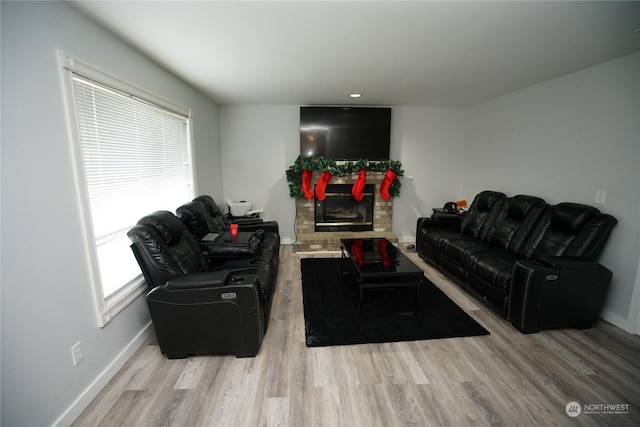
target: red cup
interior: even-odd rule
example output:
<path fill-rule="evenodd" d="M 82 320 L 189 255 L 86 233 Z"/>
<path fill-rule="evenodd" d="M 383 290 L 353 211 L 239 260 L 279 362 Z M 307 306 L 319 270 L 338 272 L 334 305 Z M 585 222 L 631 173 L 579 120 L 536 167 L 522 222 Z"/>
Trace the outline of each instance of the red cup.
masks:
<path fill-rule="evenodd" d="M 237 238 L 238 234 L 238 224 L 230 224 L 230 232 L 231 236 L 233 239 Z"/>

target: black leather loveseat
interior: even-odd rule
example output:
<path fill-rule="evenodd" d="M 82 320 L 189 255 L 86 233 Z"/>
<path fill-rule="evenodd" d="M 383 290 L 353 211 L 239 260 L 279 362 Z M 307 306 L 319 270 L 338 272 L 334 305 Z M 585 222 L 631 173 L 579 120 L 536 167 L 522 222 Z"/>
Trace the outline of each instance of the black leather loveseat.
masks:
<path fill-rule="evenodd" d="M 596 262 L 612 230 L 617 222 L 615 218 L 587 205 L 572 203 L 562 203 L 551 206 L 541 198 L 523 195 L 508 197 L 503 193 L 492 191 L 483 191 L 476 196 L 465 216 L 437 215 L 417 219 L 416 248 L 420 257 L 443 272 L 496 310 L 523 333 L 537 332 L 543 329 L 575 328 L 589 328 L 598 321 L 612 275 L 610 270 Z"/>
<path fill-rule="evenodd" d="M 231 259 L 237 259 L 236 264 L 241 263 L 243 258 L 247 263 L 268 265 L 275 278 L 279 265 L 279 258 L 280 238 L 278 232 L 279 228 L 277 221 L 264 221 L 259 218 L 236 219 L 232 222 L 238 225 L 239 232 L 245 237 L 250 236 L 245 246 L 230 241 L 228 245 L 222 244 L 221 238 L 212 244 L 202 240 L 211 233 L 226 233 L 231 223 L 223 216 L 210 196 L 200 196 L 192 201 L 184 204 L 177 208 L 176 214 L 198 242 L 205 256 L 214 265 L 226 264 Z"/>
<path fill-rule="evenodd" d="M 225 244 L 210 246 L 210 252 L 177 216 L 168 211 L 156 211 L 142 218 L 128 233 L 132 249 L 150 290 L 146 297 L 160 350 L 170 358 L 184 358 L 190 354 L 207 353 L 232 353 L 239 357 L 251 357 L 257 354 L 267 329 L 273 295 L 277 277 L 279 245 L 279 237 L 271 235 L 272 240 L 277 237 L 278 247 L 265 243 L 265 232 L 260 229 L 242 232 L 238 244 Z"/>

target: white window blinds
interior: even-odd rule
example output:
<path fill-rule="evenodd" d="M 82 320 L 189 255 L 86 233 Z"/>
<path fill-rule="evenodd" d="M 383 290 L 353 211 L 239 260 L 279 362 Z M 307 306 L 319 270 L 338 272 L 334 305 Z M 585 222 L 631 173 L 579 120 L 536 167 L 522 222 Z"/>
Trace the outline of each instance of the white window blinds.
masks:
<path fill-rule="evenodd" d="M 139 218 L 156 210 L 172 210 L 194 197 L 193 172 L 190 148 L 190 119 L 187 115 L 177 112 L 73 72 L 71 78 L 77 125 L 83 178 L 86 189 L 85 197 L 90 215 L 88 221 L 92 227 L 87 233 L 95 243 L 94 266 L 98 264 L 102 295 L 107 301 L 140 276 L 140 270 L 129 247 L 130 243 L 126 234 Z"/>

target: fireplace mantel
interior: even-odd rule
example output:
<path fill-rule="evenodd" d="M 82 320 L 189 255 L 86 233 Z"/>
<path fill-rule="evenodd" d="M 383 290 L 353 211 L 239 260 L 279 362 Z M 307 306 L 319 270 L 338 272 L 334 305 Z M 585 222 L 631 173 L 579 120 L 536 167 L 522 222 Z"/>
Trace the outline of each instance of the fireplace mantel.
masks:
<path fill-rule="evenodd" d="M 296 241 L 295 248 L 296 252 L 323 251 L 338 251 L 340 247 L 340 239 L 355 238 L 384 237 L 395 244 L 399 241 L 392 231 L 393 197 L 385 202 L 380 195 L 380 185 L 386 173 L 379 172 L 368 172 L 366 182 L 375 185 L 374 196 L 374 231 L 356 232 L 316 232 L 314 223 L 315 219 L 314 199 L 295 198 L 296 212 L 295 226 L 296 234 Z M 331 184 L 353 184 L 359 178 L 357 174 L 342 176 L 332 177 Z M 312 186 L 319 180 L 320 172 L 313 172 Z"/>

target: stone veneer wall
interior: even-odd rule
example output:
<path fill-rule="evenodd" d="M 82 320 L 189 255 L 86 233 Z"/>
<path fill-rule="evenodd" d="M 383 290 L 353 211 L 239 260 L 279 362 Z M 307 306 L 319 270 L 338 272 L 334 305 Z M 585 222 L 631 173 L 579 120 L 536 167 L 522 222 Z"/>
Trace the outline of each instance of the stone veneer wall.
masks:
<path fill-rule="evenodd" d="M 370 237 L 387 237 L 391 242 L 398 243 L 392 232 L 393 197 L 385 202 L 380 195 L 380 185 L 385 175 L 383 172 L 367 172 L 366 183 L 375 184 L 374 197 L 374 232 L 314 232 L 314 199 L 296 198 L 296 218 L 295 222 L 296 230 L 296 251 L 301 252 L 308 251 L 339 250 L 339 238 L 353 238 L 357 236 Z M 359 174 L 331 178 L 330 184 L 354 184 Z M 312 190 L 320 176 L 320 172 L 314 172 L 312 178 Z"/>

